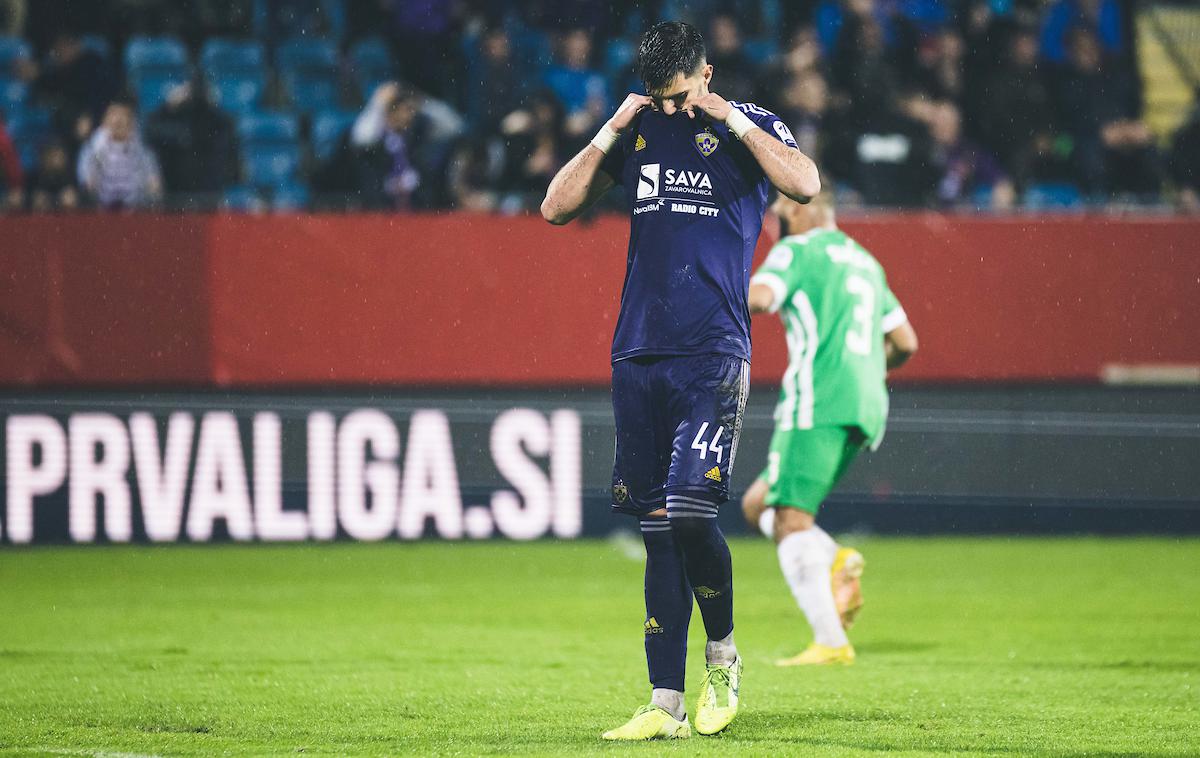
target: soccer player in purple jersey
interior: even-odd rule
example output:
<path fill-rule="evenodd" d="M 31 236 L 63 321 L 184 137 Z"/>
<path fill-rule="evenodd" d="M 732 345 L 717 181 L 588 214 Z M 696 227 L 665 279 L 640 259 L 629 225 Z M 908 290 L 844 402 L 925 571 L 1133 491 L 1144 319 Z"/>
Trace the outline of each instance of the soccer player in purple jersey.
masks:
<path fill-rule="evenodd" d="M 770 186 L 803 203 L 820 192 L 819 176 L 813 161 L 799 151 L 786 125 L 770 112 L 751 103 L 731 103 L 708 89 L 715 71 L 706 61 L 703 38 L 692 25 L 665 21 L 649 29 L 640 40 L 636 66 L 649 95 L 630 94 L 593 140 L 554 177 L 540 211 L 551 224 L 569 223 L 616 183 L 625 186 L 631 220 L 626 276 L 612 352 L 616 452 L 612 493 L 613 510 L 638 517 L 647 554 L 645 577 L 645 648 L 653 696 L 627 723 L 602 735 L 605 739 L 634 740 L 690 736 L 683 696 L 687 633 L 694 595 L 707 633 L 706 668 L 694 720 L 701 735 L 721 732 L 736 716 L 742 664 L 733 640 L 732 570 L 729 549 L 717 523 L 718 508 L 727 500 L 747 391 L 751 341 L 747 285 Z"/>

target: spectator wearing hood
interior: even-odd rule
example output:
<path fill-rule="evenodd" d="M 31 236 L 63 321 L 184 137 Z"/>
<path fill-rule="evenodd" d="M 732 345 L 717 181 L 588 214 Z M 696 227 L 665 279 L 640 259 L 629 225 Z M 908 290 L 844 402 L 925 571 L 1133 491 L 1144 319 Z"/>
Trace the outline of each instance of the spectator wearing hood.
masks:
<path fill-rule="evenodd" d="M 237 141 L 233 121 L 209 100 L 207 88 L 201 79 L 197 78 L 172 90 L 163 106 L 148 117 L 145 128 L 145 140 L 160 160 L 165 184 L 175 193 L 214 197 L 237 179 Z"/>

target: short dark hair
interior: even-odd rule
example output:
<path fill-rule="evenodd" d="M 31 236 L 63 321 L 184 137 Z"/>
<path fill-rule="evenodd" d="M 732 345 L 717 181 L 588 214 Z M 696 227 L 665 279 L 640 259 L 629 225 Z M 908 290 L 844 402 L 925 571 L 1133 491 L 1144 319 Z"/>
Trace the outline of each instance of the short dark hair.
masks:
<path fill-rule="evenodd" d="M 648 92 L 662 89 L 668 86 L 678 74 L 691 75 L 705 62 L 706 52 L 703 38 L 697 29 L 688 23 L 675 21 L 667 21 L 656 24 L 644 33 L 639 44 L 636 62 L 637 72 Z"/>

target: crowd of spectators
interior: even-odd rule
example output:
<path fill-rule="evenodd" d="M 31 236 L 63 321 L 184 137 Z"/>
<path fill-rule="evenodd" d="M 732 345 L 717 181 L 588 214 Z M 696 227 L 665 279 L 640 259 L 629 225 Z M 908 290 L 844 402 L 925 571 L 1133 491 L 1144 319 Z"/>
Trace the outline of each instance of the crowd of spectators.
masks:
<path fill-rule="evenodd" d="M 0 109 L 0 200 L 8 209 L 50 210 L 80 207 L 441 209 L 450 208 L 517 213 L 536 207 L 554 173 L 593 135 L 627 91 L 640 89 L 631 65 L 639 30 L 662 17 L 688 19 L 704 32 L 715 72 L 711 89 L 731 100 L 751 100 L 779 114 L 845 202 L 879 206 L 999 209 L 1097 203 L 1169 203 L 1200 210 L 1200 112 L 1193 113 L 1173 139 L 1158 141 L 1141 118 L 1142 95 L 1132 45 L 1130 3 L 1113 0 L 716 0 L 639 2 L 603 0 L 222 0 L 0 0 L 0 34 L 28 42 L 0 50 L 0 89 L 20 94 Z M 171 84 L 158 103 L 135 102 L 126 45 L 146 38 L 178 40 L 188 51 L 189 77 Z M 279 69 L 277 51 L 291 40 L 331 40 L 338 52 L 336 81 L 326 111 L 302 106 L 303 88 Z M 238 109 L 216 91 L 209 42 L 248 39 L 263 48 L 264 90 Z M 259 171 L 255 122 L 264 112 L 288 114 L 298 148 L 267 153 L 267 170 Z M 373 43 L 383 52 L 384 66 L 359 70 Z"/>

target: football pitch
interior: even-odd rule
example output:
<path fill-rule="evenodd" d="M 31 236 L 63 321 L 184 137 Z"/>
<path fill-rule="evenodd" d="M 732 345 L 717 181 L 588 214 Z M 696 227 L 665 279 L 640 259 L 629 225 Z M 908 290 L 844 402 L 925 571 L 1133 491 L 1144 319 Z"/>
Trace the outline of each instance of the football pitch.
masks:
<path fill-rule="evenodd" d="M 624 721 L 648 696 L 642 652 L 641 566 L 629 546 L 605 541 L 54 548 L 0 549 L 0 754 L 96 755 L 265 754 L 579 755 L 583 754 L 908 755 L 1200 755 L 1200 541 L 1169 539 L 873 539 L 857 541 L 867 558 L 866 607 L 852 635 L 860 660 L 852 669 L 777 669 L 772 660 L 799 651 L 809 637 L 764 540 L 733 539 L 738 642 L 745 659 L 741 714 L 724 735 L 663 744 L 609 745 L 597 739 L 601 731 Z M 693 616 L 689 687 L 698 684 L 703 635 L 698 612 Z"/>

